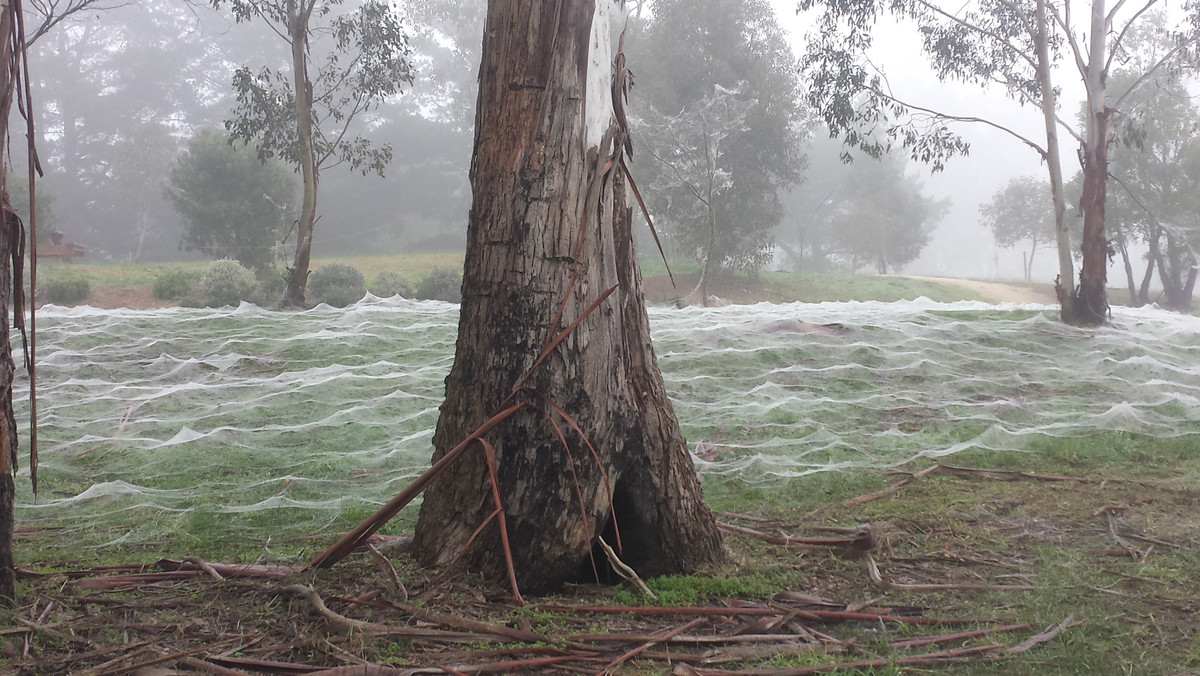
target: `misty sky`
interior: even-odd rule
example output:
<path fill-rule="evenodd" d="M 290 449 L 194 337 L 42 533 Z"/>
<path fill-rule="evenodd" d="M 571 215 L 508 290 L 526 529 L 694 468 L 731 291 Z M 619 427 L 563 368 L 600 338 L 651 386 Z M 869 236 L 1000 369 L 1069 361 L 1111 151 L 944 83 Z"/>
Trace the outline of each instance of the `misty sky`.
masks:
<path fill-rule="evenodd" d="M 933 239 L 918 260 L 904 267 L 903 273 L 986 278 L 997 276 L 1005 278 L 1022 279 L 1022 249 L 1001 249 L 994 244 L 990 231 L 979 224 L 978 207 L 1015 176 L 1032 175 L 1044 180 L 1047 174 L 1038 154 L 1012 137 L 981 124 L 962 124 L 954 128 L 971 143 L 970 157 L 949 160 L 944 171 L 933 175 L 919 165 L 912 166 L 921 176 L 930 195 L 952 200 L 954 206 L 935 231 Z M 984 93 L 979 87 L 939 83 L 920 53 L 920 45 L 912 26 L 885 26 L 880 22 L 873 59 L 885 72 L 895 94 L 916 104 L 960 115 L 986 116 L 1035 140 L 1044 140 L 1041 113 L 1035 106 L 1022 107 L 1006 98 L 999 88 Z M 812 19 L 796 15 L 796 0 L 771 0 L 781 26 L 791 34 L 794 53 L 798 56 L 804 52 L 804 35 Z M 1058 272 L 1054 252 L 1042 247 L 1035 256 L 1034 281 L 1051 281 Z M 1080 89 L 1067 73 L 1058 78 L 1065 90 L 1059 105 L 1063 111 L 1074 111 L 1080 106 Z M 1059 140 L 1064 160 L 1064 174 L 1068 180 L 1078 169 L 1070 137 Z"/>

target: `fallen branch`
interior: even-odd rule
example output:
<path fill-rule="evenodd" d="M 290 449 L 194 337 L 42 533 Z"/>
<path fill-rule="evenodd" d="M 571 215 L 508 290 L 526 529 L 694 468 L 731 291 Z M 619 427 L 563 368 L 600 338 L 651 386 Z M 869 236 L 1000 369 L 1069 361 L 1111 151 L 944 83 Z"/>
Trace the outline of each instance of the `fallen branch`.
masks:
<path fill-rule="evenodd" d="M 740 670 L 734 671 L 696 668 L 681 664 L 671 673 L 676 676 L 805 676 L 818 673 L 854 669 L 867 669 L 879 667 L 933 664 L 976 655 L 1004 648 L 1003 644 L 996 643 L 990 645 L 927 653 L 919 655 L 872 659 L 795 668 L 763 669 Z"/>
<path fill-rule="evenodd" d="M 409 595 L 406 587 L 401 580 L 395 567 L 372 543 L 368 542 L 364 545 L 373 558 L 381 571 L 386 575 L 402 598 L 407 600 Z"/>
<path fill-rule="evenodd" d="M 212 565 L 197 557 L 189 557 L 184 559 L 183 558 L 183 563 L 189 563 L 197 567 L 215 580 L 223 582 L 224 578 Z"/>
<path fill-rule="evenodd" d="M 567 612 L 607 614 L 660 615 L 703 616 L 742 616 L 783 615 L 793 610 L 759 606 L 736 607 L 687 606 L 576 606 L 553 604 L 542 604 L 534 607 L 543 610 Z M 811 620 L 828 620 L 886 622 L 916 624 L 965 624 L 976 623 L 976 620 L 917 616 L 900 616 L 870 613 L 822 610 L 796 609 L 797 616 Z"/>
<path fill-rule="evenodd" d="M 630 659 L 659 643 L 666 641 L 705 621 L 705 618 L 697 618 L 681 626 L 669 630 L 635 648 L 628 651 L 610 662 L 599 672 L 599 676 L 603 676 Z"/>
<path fill-rule="evenodd" d="M 598 535 L 597 540 L 604 551 L 609 562 L 614 571 L 618 573 L 622 578 L 632 582 L 647 596 L 656 601 L 657 597 L 641 579 L 633 569 L 619 559 L 615 551 Z"/>
<path fill-rule="evenodd" d="M 882 489 L 846 500 L 841 503 L 842 506 L 849 507 L 878 499 L 896 492 L 918 479 L 937 470 L 940 465 L 933 465 L 911 475 L 896 483 Z"/>
<path fill-rule="evenodd" d="M 1053 639 L 1062 631 L 1072 625 L 1075 617 L 1075 613 L 1071 613 L 1064 620 L 1057 624 L 1038 634 L 1028 638 L 1018 645 L 1008 648 L 1007 653 L 1014 654 L 1025 652 L 1036 646 L 1047 642 Z"/>
<path fill-rule="evenodd" d="M 1125 479 L 1113 478 L 1100 478 L 1054 475 L 1045 475 L 1018 471 L 975 468 L 940 464 L 935 466 L 937 470 L 962 475 L 974 475 L 1006 481 L 1031 480 L 1045 482 L 1062 482 L 1095 483 L 1107 482 L 1122 483 Z"/>
<path fill-rule="evenodd" d="M 545 643 L 554 642 L 554 638 L 540 633 L 489 623 L 445 612 L 441 612 L 397 602 L 391 601 L 385 601 L 388 605 L 419 619 L 437 624 L 492 637 L 512 641 L 527 643 Z"/>
<path fill-rule="evenodd" d="M 890 643 L 891 647 L 898 649 L 902 649 L 968 639 L 998 633 L 1005 633 L 1033 628 L 1032 624 L 1021 624 L 1019 625 L 1010 625 L 969 631 L 935 635 L 909 638 L 896 641 Z"/>
<path fill-rule="evenodd" d="M 448 451 L 435 463 L 399 493 L 332 545 L 312 559 L 309 564 L 308 568 L 329 568 L 363 543 L 423 491 L 427 485 L 443 472 L 477 440 L 501 422 L 526 405 L 522 402 L 508 407 L 496 413 L 456 446 Z"/>
<path fill-rule="evenodd" d="M 867 552 L 874 548 L 875 543 L 869 527 L 856 528 L 848 531 L 846 536 L 838 537 L 801 537 L 769 534 L 746 527 L 717 521 L 718 528 L 723 531 L 747 536 L 774 544 L 785 546 L 820 547 L 829 548 L 843 548 L 851 552 Z"/>
<path fill-rule="evenodd" d="M 248 672 L 221 666 L 213 663 L 209 661 L 193 657 L 183 657 L 179 662 L 196 669 L 218 676 L 251 676 Z"/>
<path fill-rule="evenodd" d="M 473 634 L 459 632 L 389 625 L 348 618 L 328 608 L 319 594 L 307 585 L 293 585 L 286 588 L 286 592 L 296 595 L 308 601 L 314 612 L 323 617 L 333 625 L 345 631 L 361 632 L 377 636 L 399 636 L 462 643 L 479 642 L 491 639 L 494 635 L 478 633 Z"/>

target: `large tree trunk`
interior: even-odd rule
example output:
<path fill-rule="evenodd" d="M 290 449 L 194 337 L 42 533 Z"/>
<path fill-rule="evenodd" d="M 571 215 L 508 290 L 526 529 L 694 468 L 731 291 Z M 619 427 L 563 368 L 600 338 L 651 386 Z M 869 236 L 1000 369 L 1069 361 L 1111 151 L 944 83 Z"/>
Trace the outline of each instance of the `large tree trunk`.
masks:
<path fill-rule="evenodd" d="M 289 0 L 288 5 L 292 58 L 297 136 L 301 151 L 300 165 L 302 177 L 303 192 L 300 216 L 298 221 L 296 249 L 292 265 L 288 270 L 287 281 L 281 304 L 285 307 L 301 307 L 305 305 L 305 295 L 310 263 L 312 241 L 315 224 L 318 174 L 313 139 L 312 112 L 312 86 L 307 77 L 307 64 L 309 19 L 312 7 L 310 2 L 304 1 L 298 9 L 295 0 Z"/>
<path fill-rule="evenodd" d="M 15 493 L 14 477 L 16 466 L 17 432 L 13 408 L 12 389 L 15 368 L 10 341 L 10 310 L 14 288 L 14 260 L 19 260 L 23 234 L 21 225 L 9 203 L 7 185 L 8 135 L 0 135 L 0 156 L 6 159 L 0 163 L 0 195 L 3 203 L 0 207 L 0 307 L 0 605 L 15 605 L 16 596 L 13 548 Z M 13 9 L 7 0 L 0 0 L 0 62 L 4 67 L 0 69 L 0 121 L 3 129 L 7 129 L 15 85 L 10 66 L 12 62 L 12 45 Z"/>
<path fill-rule="evenodd" d="M 1095 135 L 1089 133 L 1089 142 L 1084 154 L 1083 187 L 1081 201 L 1084 223 L 1083 233 L 1081 242 L 1082 260 L 1078 293 L 1071 317 L 1063 315 L 1064 320 L 1072 324 L 1094 325 L 1103 323 L 1108 319 L 1107 282 L 1107 268 L 1109 260 L 1109 250 L 1105 226 L 1106 185 L 1108 172 L 1107 165 L 1107 131 L 1110 111 L 1106 109 L 1094 114 Z"/>
<path fill-rule="evenodd" d="M 1109 250 L 1105 229 L 1105 211 L 1108 170 L 1107 154 L 1109 121 L 1112 113 L 1105 102 L 1105 59 L 1106 21 L 1104 0 L 1092 0 L 1088 64 L 1085 78 L 1088 110 L 1083 157 L 1083 186 L 1080 206 L 1083 213 L 1084 225 L 1081 243 L 1082 260 L 1079 287 L 1069 311 L 1064 304 L 1062 319 L 1070 324 L 1097 325 L 1105 322 L 1108 317 L 1109 305 L 1107 301 L 1107 270 Z"/>
<path fill-rule="evenodd" d="M 484 39 L 471 178 L 473 196 L 456 356 L 434 439 L 436 461 L 507 402 L 528 404 L 487 435 L 498 460 L 498 482 L 518 581 L 525 591 L 549 591 L 563 582 L 592 576 L 590 558 L 600 537 L 620 551 L 621 559 L 645 576 L 690 571 L 721 558 L 720 539 L 665 390 L 651 346 L 624 179 L 618 166 L 625 129 L 613 114 L 609 16 L 614 0 L 498 0 L 490 2 Z M 482 444 L 478 444 L 428 487 L 416 526 L 415 550 L 424 565 L 448 566 L 467 548 L 461 563 L 491 580 L 503 580 L 505 567 L 497 524 L 494 520 L 468 548 L 473 531 L 495 510 Z M 603 292 L 617 288 L 523 381 L 551 336 L 574 323 Z M 579 274 L 559 318 L 557 314 L 573 273 Z"/>

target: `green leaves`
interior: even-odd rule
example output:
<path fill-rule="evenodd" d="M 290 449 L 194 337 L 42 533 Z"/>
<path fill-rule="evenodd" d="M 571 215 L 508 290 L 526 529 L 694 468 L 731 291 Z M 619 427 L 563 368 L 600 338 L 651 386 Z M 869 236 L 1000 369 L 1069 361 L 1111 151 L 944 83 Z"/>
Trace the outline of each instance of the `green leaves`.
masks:
<path fill-rule="evenodd" d="M 399 93 L 414 77 L 408 40 L 398 16 L 386 3 L 371 0 L 351 12 L 333 16 L 330 9 L 340 2 L 306 3 L 292 11 L 309 12 L 316 17 L 332 16 L 327 25 L 309 27 L 304 36 L 329 35 L 321 64 L 309 82 L 314 149 L 318 170 L 344 164 L 364 174 L 382 174 L 393 155 L 390 145 L 375 146 L 365 136 L 349 134 L 353 121 Z M 237 97 L 232 117 L 224 123 L 232 138 L 255 146 L 261 160 L 277 157 L 298 168 L 303 157 L 296 123 L 298 113 L 293 73 L 287 73 L 265 66 L 255 72 L 245 65 L 235 70 L 232 82 Z M 277 34 L 295 39 L 289 30 L 300 15 L 289 15 L 289 5 L 265 0 L 234 0 L 228 3 L 239 22 L 258 18 L 268 22 Z M 220 7 L 224 0 L 214 0 L 213 7 Z"/>

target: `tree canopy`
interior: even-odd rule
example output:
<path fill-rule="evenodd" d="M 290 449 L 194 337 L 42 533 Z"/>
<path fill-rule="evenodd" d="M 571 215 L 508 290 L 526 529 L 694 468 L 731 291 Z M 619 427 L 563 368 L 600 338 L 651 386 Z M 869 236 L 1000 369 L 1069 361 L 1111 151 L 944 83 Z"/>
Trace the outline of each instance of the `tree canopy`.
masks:
<path fill-rule="evenodd" d="M 278 161 L 261 162 L 254 151 L 241 145 L 231 145 L 223 132 L 205 130 L 195 135 L 171 168 L 167 195 L 184 221 L 183 249 L 200 252 L 211 258 L 232 258 L 260 274 L 266 273 L 272 265 L 275 251 L 295 217 L 296 182 L 292 173 Z"/>
<path fill-rule="evenodd" d="M 254 144 L 262 160 L 277 156 L 296 167 L 302 177 L 303 195 L 297 227 L 296 249 L 281 304 L 288 306 L 304 306 L 317 206 L 318 177 L 322 169 L 344 164 L 365 174 L 373 171 L 381 175 L 392 156 L 391 146 L 374 146 L 369 139 L 352 131 L 352 124 L 413 80 L 407 37 L 393 8 L 384 2 L 369 0 L 350 12 L 339 13 L 340 0 L 211 0 L 214 9 L 228 4 L 238 22 L 261 22 L 290 48 L 290 64 L 283 69 L 262 66 L 257 72 L 244 65 L 235 70 L 232 83 L 236 94 L 235 116 L 225 122 L 232 138 Z M 314 47 L 313 36 L 323 36 L 327 39 Z M 315 60 L 317 67 L 310 77 L 310 66 Z"/>
<path fill-rule="evenodd" d="M 940 169 L 948 158 L 968 151 L 967 141 L 952 127 L 960 123 L 982 123 L 1001 129 L 1038 152 L 1046 162 L 1054 204 L 1060 273 L 1057 287 L 1064 321 L 1095 324 L 1106 320 L 1107 240 L 1104 223 L 1110 119 L 1121 110 L 1124 101 L 1155 73 L 1165 73 L 1195 61 L 1200 40 L 1200 3 L 1188 3 L 1184 19 L 1164 30 L 1172 37 L 1170 47 L 1145 63 L 1138 81 L 1118 97 L 1107 97 L 1106 82 L 1115 58 L 1126 62 L 1133 38 L 1158 0 L 1131 9 L 1118 2 L 1108 11 L 1103 0 L 1090 0 L 1087 12 L 1074 12 L 1070 0 L 1051 7 L 1045 0 L 986 0 L 952 13 L 927 0 L 896 2 L 844 0 L 799 0 L 800 10 L 818 9 L 817 28 L 802 63 L 810 79 L 808 99 L 834 133 L 870 154 L 879 154 L 894 145 L 908 149 L 912 157 Z M 1018 103 L 1038 106 L 1046 132 L 1041 140 L 1026 136 L 987 118 L 987 113 L 956 115 L 904 100 L 888 87 L 883 69 L 868 58 L 876 18 L 884 14 L 916 25 L 930 69 L 939 79 L 999 88 Z M 1066 128 L 1079 143 L 1084 179 L 1080 203 L 1084 221 L 1081 273 L 1076 287 L 1067 222 L 1057 135 L 1062 121 L 1058 113 L 1055 63 L 1074 64 L 1087 95 L 1087 110 L 1080 129 Z"/>
<path fill-rule="evenodd" d="M 1030 280 L 1033 260 L 1039 246 L 1054 242 L 1054 210 L 1047 181 L 1030 176 L 1013 178 L 1002 188 L 995 193 L 989 202 L 980 206 L 980 213 L 986 226 L 992 231 L 995 242 L 1001 247 L 1010 248 L 1023 244 L 1029 247 L 1024 263 L 1025 280 Z"/>
<path fill-rule="evenodd" d="M 737 92 L 739 100 L 756 102 L 746 113 L 743 128 L 737 131 L 737 140 L 724 146 L 718 168 L 729 175 L 729 184 L 713 202 L 716 233 L 711 259 L 720 265 L 747 270 L 760 268 L 771 259 L 771 232 L 783 215 L 776 192 L 797 182 L 803 169 L 803 132 L 796 60 L 769 4 L 763 0 L 655 0 L 648 22 L 629 36 L 630 63 L 637 64 L 635 113 L 656 111 L 645 118 L 667 123 L 683 113 L 702 109 L 716 87 Z M 680 233 L 680 241 L 691 247 L 699 237 L 685 233 L 708 233 L 707 215 L 691 207 L 696 197 L 682 184 L 669 188 L 659 177 L 674 172 L 669 167 L 643 160 L 638 165 L 641 182 L 661 184 L 664 188 L 646 196 L 653 213 L 658 214 L 666 232 Z"/>

